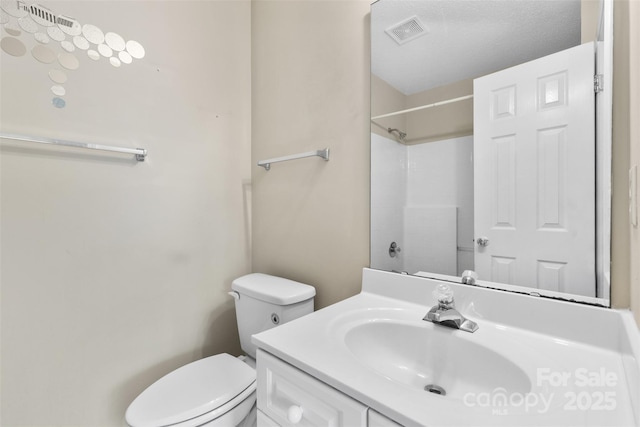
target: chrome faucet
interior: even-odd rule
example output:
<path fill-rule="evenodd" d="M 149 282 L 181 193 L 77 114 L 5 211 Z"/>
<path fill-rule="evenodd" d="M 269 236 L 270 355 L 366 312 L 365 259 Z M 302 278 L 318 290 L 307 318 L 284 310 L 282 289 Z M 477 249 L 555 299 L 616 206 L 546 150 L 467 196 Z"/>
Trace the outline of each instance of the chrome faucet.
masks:
<path fill-rule="evenodd" d="M 441 325 L 469 332 L 474 332 L 479 328 L 476 323 L 466 318 L 455 309 L 453 292 L 447 284 L 441 283 L 434 292 L 438 302 L 426 315 L 423 320 L 432 322 Z"/>

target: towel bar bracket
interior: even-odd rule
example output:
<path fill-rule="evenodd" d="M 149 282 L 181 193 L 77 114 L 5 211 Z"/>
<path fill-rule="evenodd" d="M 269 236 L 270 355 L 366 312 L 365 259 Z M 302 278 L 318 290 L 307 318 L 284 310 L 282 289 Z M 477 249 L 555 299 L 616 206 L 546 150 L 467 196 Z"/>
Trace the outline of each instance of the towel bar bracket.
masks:
<path fill-rule="evenodd" d="M 140 162 L 144 162 L 147 155 L 147 149 L 137 148 L 137 150 L 141 150 L 141 153 L 136 153 L 135 155 L 135 159 Z"/>

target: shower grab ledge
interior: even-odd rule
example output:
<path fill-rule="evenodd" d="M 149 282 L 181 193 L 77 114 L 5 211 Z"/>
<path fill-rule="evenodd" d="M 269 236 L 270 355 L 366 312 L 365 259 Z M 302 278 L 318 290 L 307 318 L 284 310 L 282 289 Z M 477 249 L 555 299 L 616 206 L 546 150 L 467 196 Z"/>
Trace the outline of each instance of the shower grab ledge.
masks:
<path fill-rule="evenodd" d="M 135 159 L 140 162 L 144 161 L 147 155 L 147 150 L 140 148 L 128 148 L 88 143 L 77 142 L 65 140 L 50 138 L 28 136 L 6 133 L 0 133 L 0 138 L 13 140 L 62 146 L 81 148 L 130 154 L 135 155 Z"/>
<path fill-rule="evenodd" d="M 329 148 L 326 148 L 322 150 L 317 150 L 303 153 L 290 155 L 281 157 L 264 160 L 258 161 L 257 165 L 265 168 L 266 171 L 270 170 L 271 164 L 272 163 L 287 161 L 316 156 L 323 158 L 325 161 L 329 161 Z"/>

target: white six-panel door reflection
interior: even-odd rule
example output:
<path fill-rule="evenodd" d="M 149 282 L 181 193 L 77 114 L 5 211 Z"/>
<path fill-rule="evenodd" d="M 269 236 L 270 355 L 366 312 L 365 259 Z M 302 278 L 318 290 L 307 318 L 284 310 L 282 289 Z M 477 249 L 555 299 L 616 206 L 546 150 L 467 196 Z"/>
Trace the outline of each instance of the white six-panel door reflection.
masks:
<path fill-rule="evenodd" d="M 595 297 L 595 97 L 593 88 L 594 68 L 594 45 L 588 43 L 477 79 L 474 83 L 474 231 L 481 244 L 476 243 L 475 267 L 480 279 Z"/>

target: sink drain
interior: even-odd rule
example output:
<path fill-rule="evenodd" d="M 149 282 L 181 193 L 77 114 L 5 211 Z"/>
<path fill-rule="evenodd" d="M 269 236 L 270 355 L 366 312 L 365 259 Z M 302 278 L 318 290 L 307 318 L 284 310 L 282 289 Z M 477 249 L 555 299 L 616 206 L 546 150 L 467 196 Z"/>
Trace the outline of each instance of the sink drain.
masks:
<path fill-rule="evenodd" d="M 429 384 L 424 387 L 424 390 L 432 393 L 444 396 L 446 393 L 445 389 L 437 385 L 433 384 Z"/>

